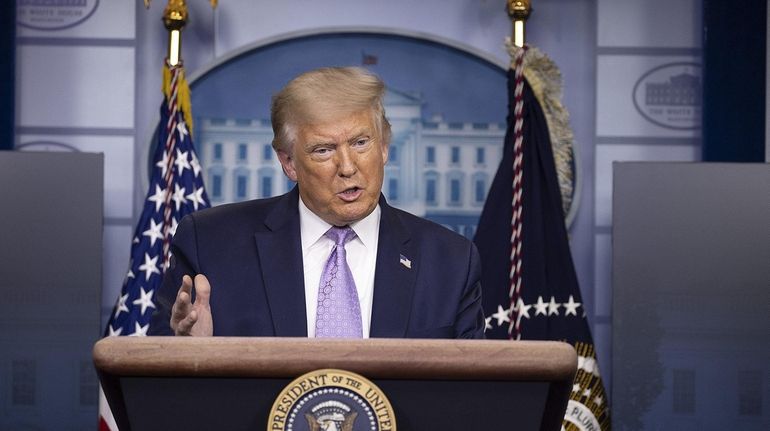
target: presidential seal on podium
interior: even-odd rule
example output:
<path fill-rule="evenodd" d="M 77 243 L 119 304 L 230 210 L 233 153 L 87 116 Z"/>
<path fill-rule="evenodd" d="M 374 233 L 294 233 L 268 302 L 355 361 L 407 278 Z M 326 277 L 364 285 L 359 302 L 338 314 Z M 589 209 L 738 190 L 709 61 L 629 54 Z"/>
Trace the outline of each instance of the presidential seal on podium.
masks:
<path fill-rule="evenodd" d="M 396 431 L 396 421 L 391 404 L 382 391 L 368 379 L 355 373 L 336 369 L 321 369 L 304 374 L 293 381 L 282 390 L 275 400 L 269 415 L 267 431 Z"/>

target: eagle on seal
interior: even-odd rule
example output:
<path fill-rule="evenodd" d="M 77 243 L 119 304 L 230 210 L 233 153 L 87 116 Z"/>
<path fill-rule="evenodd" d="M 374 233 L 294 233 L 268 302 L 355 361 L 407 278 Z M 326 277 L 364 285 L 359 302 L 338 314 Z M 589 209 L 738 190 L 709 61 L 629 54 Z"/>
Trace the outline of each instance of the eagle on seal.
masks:
<path fill-rule="evenodd" d="M 305 412 L 305 417 L 309 425 L 310 431 L 353 431 L 353 425 L 358 414 L 357 412 L 353 411 L 343 418 L 331 418 L 325 417 L 317 418 L 313 415 Z M 342 419 L 340 424 L 338 419 Z"/>

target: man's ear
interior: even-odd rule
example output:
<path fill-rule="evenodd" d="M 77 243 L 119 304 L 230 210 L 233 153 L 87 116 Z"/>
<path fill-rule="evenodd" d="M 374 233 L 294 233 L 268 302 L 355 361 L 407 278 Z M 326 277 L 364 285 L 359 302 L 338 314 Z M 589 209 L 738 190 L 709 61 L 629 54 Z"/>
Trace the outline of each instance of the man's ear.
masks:
<path fill-rule="evenodd" d="M 389 150 L 389 142 L 387 143 L 383 142 L 381 145 L 381 149 L 383 161 L 383 164 L 387 164 L 388 160 Z"/>
<path fill-rule="evenodd" d="M 283 150 L 276 150 L 277 154 L 284 173 L 291 181 L 297 182 L 297 176 L 293 158 L 290 154 Z"/>

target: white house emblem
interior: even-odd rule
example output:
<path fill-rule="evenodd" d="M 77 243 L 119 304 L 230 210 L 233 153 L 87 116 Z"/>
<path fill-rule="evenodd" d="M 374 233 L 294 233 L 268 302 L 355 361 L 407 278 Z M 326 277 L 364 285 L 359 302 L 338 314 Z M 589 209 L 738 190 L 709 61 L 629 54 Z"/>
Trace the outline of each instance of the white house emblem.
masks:
<path fill-rule="evenodd" d="M 633 102 L 638 112 L 646 119 L 652 123 L 665 128 L 679 130 L 690 130 L 697 129 L 701 126 L 702 95 L 701 82 L 702 68 L 700 64 L 683 62 L 666 64 L 653 68 L 642 75 L 634 86 L 633 95 Z"/>
<path fill-rule="evenodd" d="M 91 17 L 97 8 L 100 0 L 17 0 L 17 23 L 22 26 L 38 30 L 61 30 L 79 25 Z"/>

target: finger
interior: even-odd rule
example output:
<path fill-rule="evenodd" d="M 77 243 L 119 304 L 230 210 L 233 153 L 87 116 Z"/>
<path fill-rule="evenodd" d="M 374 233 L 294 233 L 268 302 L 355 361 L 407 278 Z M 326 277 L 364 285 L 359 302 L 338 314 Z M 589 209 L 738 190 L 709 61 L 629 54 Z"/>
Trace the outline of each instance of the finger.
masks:
<path fill-rule="evenodd" d="M 192 286 L 192 279 L 189 275 L 184 275 L 182 280 L 182 284 L 179 289 L 173 308 L 177 313 L 181 313 L 181 319 L 188 314 L 191 307 L 191 302 L 192 294 L 191 296 Z"/>
<path fill-rule="evenodd" d="M 186 317 L 190 312 L 192 308 L 191 300 L 192 280 L 188 275 L 183 276 L 182 285 L 179 290 L 175 301 L 172 307 L 172 319 L 171 317 L 172 324 L 180 321 Z"/>
<path fill-rule="evenodd" d="M 208 307 L 210 298 L 211 288 L 210 284 L 206 276 L 202 274 L 195 275 L 196 306 L 201 306 Z"/>
<path fill-rule="evenodd" d="M 182 284 L 179 289 L 178 294 L 184 292 L 191 296 L 193 282 L 192 278 L 188 275 L 184 275 L 182 279 Z"/>
<path fill-rule="evenodd" d="M 180 335 L 187 336 L 191 335 L 191 332 L 193 327 L 197 321 L 198 317 L 198 313 L 193 310 L 183 319 L 179 322 L 175 331 L 175 335 Z"/>
<path fill-rule="evenodd" d="M 180 321 L 186 317 L 190 312 L 193 308 L 190 296 L 184 292 L 180 292 L 178 295 L 176 300 L 172 307 L 172 321 Z"/>

